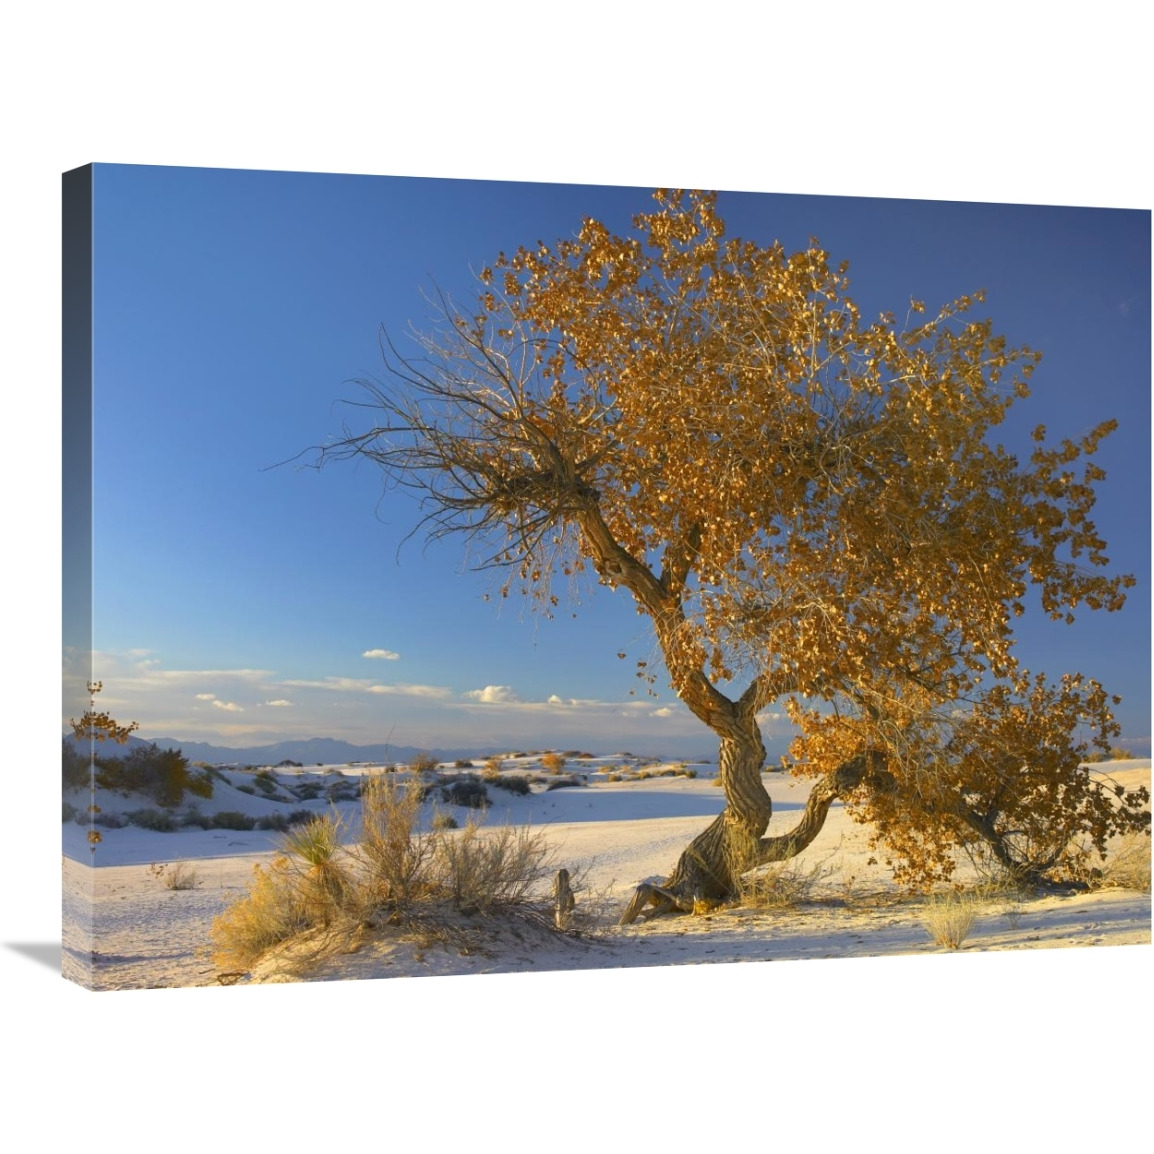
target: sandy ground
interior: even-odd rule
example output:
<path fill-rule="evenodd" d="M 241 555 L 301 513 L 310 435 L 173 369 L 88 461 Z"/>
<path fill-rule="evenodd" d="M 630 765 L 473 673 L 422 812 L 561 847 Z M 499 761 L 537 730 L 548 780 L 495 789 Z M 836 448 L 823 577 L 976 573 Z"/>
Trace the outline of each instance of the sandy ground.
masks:
<path fill-rule="evenodd" d="M 578 901 L 597 912 L 595 932 L 564 939 L 517 924 L 502 926 L 481 950 L 400 940 L 383 931 L 365 938 L 356 950 L 307 967 L 290 951 L 259 964 L 242 982 L 363 979 L 375 977 L 552 971 L 941 953 L 922 923 L 923 903 L 900 894 L 882 867 L 868 865 L 867 833 L 835 805 L 819 838 L 791 867 L 822 874 L 810 902 L 790 909 L 724 909 L 703 916 L 664 918 L 620 928 L 613 923 L 637 882 L 664 876 L 686 844 L 723 806 L 709 766 L 694 767 L 699 776 L 608 781 L 610 771 L 639 771 L 616 758 L 572 764 L 588 785 L 519 797 L 496 790 L 484 823 L 525 822 L 546 832 L 557 864 L 583 876 Z M 106 830 L 91 868 L 83 828 L 66 822 L 63 867 L 63 969 L 65 976 L 99 990 L 216 984 L 209 937 L 212 919 L 247 890 L 254 865 L 270 860 L 280 841 L 276 832 L 191 829 L 166 834 L 130 827 Z M 1147 944 L 1151 940 L 1150 895 L 1124 889 L 1025 901 L 991 900 L 982 905 L 962 951 Z M 788 829 L 804 801 L 807 785 L 776 773 L 765 776 L 775 808 L 774 824 Z M 258 816 L 291 804 L 246 793 L 220 782 L 203 812 L 232 809 Z M 1111 764 L 1110 774 L 1128 786 L 1149 783 L 1149 761 Z M 192 889 L 169 890 L 164 879 L 180 860 L 191 864 L 199 878 Z M 141 799 L 108 795 L 97 799 L 105 813 L 139 808 Z M 506 772 L 531 768 L 530 759 L 506 763 Z M 345 778 L 370 771 L 370 766 L 343 769 Z M 331 807 L 320 798 L 307 805 L 322 812 Z M 356 803 L 345 802 L 336 808 L 351 817 Z M 300 779 L 281 770 L 286 785 Z M 340 780 L 331 769 L 320 781 Z M 234 772 L 236 785 L 252 779 Z"/>

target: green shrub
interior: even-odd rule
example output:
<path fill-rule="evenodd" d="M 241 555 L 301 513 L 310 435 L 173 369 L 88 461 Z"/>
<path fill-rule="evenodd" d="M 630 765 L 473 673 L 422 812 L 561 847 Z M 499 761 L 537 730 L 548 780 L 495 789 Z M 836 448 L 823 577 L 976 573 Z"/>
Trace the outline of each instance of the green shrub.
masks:
<path fill-rule="evenodd" d="M 531 791 L 530 779 L 526 776 L 521 774 L 511 774 L 503 776 L 495 776 L 491 779 L 486 779 L 487 784 L 520 796 L 529 795 Z"/>
<path fill-rule="evenodd" d="M 314 781 L 305 781 L 291 788 L 290 791 L 298 800 L 305 801 L 316 800 L 323 793 L 324 787 L 322 783 Z"/>
<path fill-rule="evenodd" d="M 144 808 L 128 812 L 125 816 L 130 823 L 139 827 L 158 832 L 175 832 L 178 827 L 176 819 L 172 813 L 152 808 Z"/>
<path fill-rule="evenodd" d="M 475 809 L 486 808 L 491 804 L 485 783 L 474 777 L 466 777 L 441 788 L 441 800 L 446 803 Z"/>
<path fill-rule="evenodd" d="M 88 760 L 69 739 L 65 738 L 62 743 L 62 785 L 64 789 L 80 788 L 88 785 L 90 779 L 89 775 L 90 769 Z"/>
<path fill-rule="evenodd" d="M 290 824 L 286 816 L 283 813 L 276 812 L 263 816 L 257 819 L 254 827 L 259 830 L 274 830 L 280 832 L 286 832 L 289 828 Z"/>
<path fill-rule="evenodd" d="M 165 750 L 153 743 L 134 747 L 124 758 L 102 757 L 95 759 L 97 784 L 103 788 L 148 794 L 160 807 L 173 808 L 181 804 L 184 793 L 197 775 L 190 774 L 190 764 L 179 749 Z"/>
<path fill-rule="evenodd" d="M 552 791 L 557 789 L 579 787 L 584 786 L 585 782 L 574 776 L 554 781 L 551 781 L 547 784 L 546 791 Z"/>
<path fill-rule="evenodd" d="M 255 829 L 256 821 L 253 817 L 235 811 L 220 811 L 213 816 L 213 827 L 217 828 L 244 831 L 249 831 Z"/>
<path fill-rule="evenodd" d="M 263 793 L 267 795 L 275 794 L 278 790 L 278 783 L 274 775 L 267 769 L 262 769 L 255 774 L 253 780 L 253 784 Z"/>

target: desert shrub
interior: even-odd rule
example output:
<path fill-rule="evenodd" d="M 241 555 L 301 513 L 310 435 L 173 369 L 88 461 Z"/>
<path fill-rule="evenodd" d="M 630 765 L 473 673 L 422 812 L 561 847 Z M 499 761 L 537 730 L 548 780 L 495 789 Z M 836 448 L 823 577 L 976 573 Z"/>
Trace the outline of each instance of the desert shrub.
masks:
<path fill-rule="evenodd" d="M 320 797 L 325 787 L 321 782 L 313 781 L 307 781 L 297 784 L 289 790 L 298 800 L 305 801 L 315 800 Z"/>
<path fill-rule="evenodd" d="M 139 827 L 158 832 L 174 832 L 178 828 L 176 819 L 172 813 L 153 808 L 143 808 L 129 812 L 125 815 L 130 823 Z"/>
<path fill-rule="evenodd" d="M 88 759 L 67 737 L 62 740 L 62 785 L 63 789 L 80 788 L 88 785 L 90 769 Z"/>
<path fill-rule="evenodd" d="M 1123 836 L 1112 846 L 1106 859 L 1099 868 L 1086 868 L 1074 879 L 1083 883 L 1091 890 L 1116 889 L 1128 889 L 1147 893 L 1151 892 L 1151 844 L 1149 835 L 1138 833 Z"/>
<path fill-rule="evenodd" d="M 289 821 L 285 814 L 278 812 L 262 816 L 256 820 L 255 828 L 258 830 L 272 830 L 280 832 L 286 832 L 289 828 Z"/>
<path fill-rule="evenodd" d="M 148 871 L 151 876 L 160 880 L 168 889 L 176 891 L 192 890 L 201 884 L 202 879 L 198 870 L 190 863 L 186 861 L 174 863 L 171 868 L 166 864 L 154 864 L 150 866 Z"/>
<path fill-rule="evenodd" d="M 614 771 L 606 774 L 606 780 L 609 782 L 618 782 L 625 779 L 623 774 L 619 772 Z"/>
<path fill-rule="evenodd" d="M 537 893 L 548 872 L 550 851 L 542 835 L 518 829 L 481 830 L 472 822 L 459 832 L 441 828 L 422 834 L 419 825 L 423 791 L 417 782 L 398 784 L 393 776 L 380 775 L 367 780 L 362 796 L 360 822 L 348 849 L 340 846 L 340 821 L 331 817 L 318 818 L 284 836 L 283 851 L 269 867 L 257 867 L 248 893 L 230 906 L 213 922 L 214 960 L 219 968 L 233 972 L 247 968 L 270 948 L 289 939 L 308 940 L 311 958 L 343 948 L 368 926 L 387 924 L 427 941 L 448 940 L 465 933 L 446 912 L 451 907 L 471 917 L 515 910 L 548 924 L 546 899 Z"/>
<path fill-rule="evenodd" d="M 256 796 L 256 791 L 255 787 L 249 784 L 241 784 L 235 787 L 238 791 L 250 796 Z"/>
<path fill-rule="evenodd" d="M 62 804 L 62 822 L 66 823 L 72 820 L 76 817 L 78 812 L 77 808 L 65 800 Z"/>
<path fill-rule="evenodd" d="M 123 827 L 128 824 L 124 816 L 116 813 L 106 812 L 98 812 L 93 817 L 93 824 L 104 828 L 113 829 L 118 829 Z"/>
<path fill-rule="evenodd" d="M 269 769 L 261 769 L 254 775 L 253 784 L 263 793 L 267 795 L 271 795 L 276 793 L 278 789 L 278 783 L 275 777 Z"/>
<path fill-rule="evenodd" d="M 924 905 L 920 921 L 935 943 L 944 948 L 955 950 L 959 948 L 973 927 L 978 912 L 978 902 L 971 896 L 952 891 L 947 893 L 931 895 Z"/>
<path fill-rule="evenodd" d="M 794 858 L 781 862 L 774 862 L 740 878 L 738 894 L 739 903 L 745 907 L 778 909 L 795 907 L 813 902 L 819 890 L 838 870 L 826 858 L 806 866 Z"/>
<path fill-rule="evenodd" d="M 310 821 L 316 816 L 315 812 L 307 809 L 296 809 L 289 812 L 286 819 L 289 826 L 295 825 Z"/>
<path fill-rule="evenodd" d="M 474 777 L 466 777 L 441 788 L 441 797 L 443 802 L 468 808 L 481 809 L 486 808 L 491 804 L 485 783 Z"/>
<path fill-rule="evenodd" d="M 355 853 L 362 870 L 367 904 L 383 904 L 401 914 L 427 890 L 427 873 L 435 839 L 419 833 L 418 824 L 424 792 L 415 781 L 403 786 L 390 777 L 373 777 L 368 780 L 361 799 L 361 818 Z"/>
<path fill-rule="evenodd" d="M 161 806 L 171 809 L 181 804 L 184 793 L 196 779 L 201 779 L 201 775 L 190 774 L 190 764 L 179 749 L 167 750 L 152 744 L 135 746 L 124 758 L 105 757 L 96 759 L 96 782 L 102 788 L 145 793 Z M 197 787 L 203 791 L 203 785 Z"/>
<path fill-rule="evenodd" d="M 291 859 L 306 866 L 297 878 L 297 899 L 306 917 L 312 924 L 326 926 L 334 922 L 346 911 L 354 891 L 354 881 L 340 844 L 341 820 L 332 815 L 323 815 L 291 829 L 284 837 L 283 847 Z"/>
<path fill-rule="evenodd" d="M 474 768 L 473 762 L 466 758 L 459 758 L 454 761 L 454 767 L 458 769 L 470 769 Z"/>
<path fill-rule="evenodd" d="M 541 758 L 541 762 L 542 768 L 552 774 L 559 774 L 563 770 L 566 763 L 565 757 L 558 753 L 554 752 L 545 753 Z"/>
<path fill-rule="evenodd" d="M 524 827 L 505 826 L 495 830 L 483 831 L 471 822 L 459 836 L 436 842 L 435 866 L 439 882 L 456 908 L 464 912 L 490 912 L 499 907 L 514 906 L 525 901 L 535 887 L 548 875 L 551 853 L 542 833 L 531 833 Z"/>
<path fill-rule="evenodd" d="M 186 828 L 197 827 L 206 830 L 212 828 L 213 824 L 212 816 L 204 814 L 195 808 L 190 808 L 180 819 L 180 824 L 182 828 Z"/>
<path fill-rule="evenodd" d="M 433 830 L 447 830 L 459 828 L 459 824 L 454 816 L 450 814 L 442 812 L 437 812 L 433 817 L 431 825 Z"/>
<path fill-rule="evenodd" d="M 550 791 L 565 788 L 582 787 L 585 783 L 581 779 L 573 776 L 558 780 L 552 781 L 547 784 L 546 791 Z"/>
<path fill-rule="evenodd" d="M 214 920 L 211 933 L 215 948 L 213 955 L 214 964 L 222 971 L 245 970 L 270 948 L 309 928 L 311 922 L 298 897 L 297 871 L 288 857 L 282 855 L 273 859 L 269 866 L 255 865 L 252 885 L 244 896 L 230 905 Z"/>
<path fill-rule="evenodd" d="M 204 799 L 211 799 L 213 795 L 213 774 L 202 770 L 195 774 L 190 774 L 185 789 L 194 796 Z"/>
<path fill-rule="evenodd" d="M 244 831 L 249 831 L 255 828 L 256 820 L 252 817 L 236 811 L 220 811 L 213 816 L 213 827 L 217 828 Z"/>
<path fill-rule="evenodd" d="M 326 789 L 326 798 L 331 802 L 341 802 L 356 801 L 360 795 L 360 787 L 358 783 L 346 780 L 334 783 Z"/>
<path fill-rule="evenodd" d="M 415 774 L 420 774 L 426 772 L 430 772 L 436 769 L 439 763 L 435 758 L 428 754 L 422 753 L 414 757 L 410 762 L 408 766 L 409 770 Z"/>
<path fill-rule="evenodd" d="M 488 780 L 487 784 L 492 786 L 520 796 L 530 795 L 531 791 L 530 779 L 526 776 L 521 774 L 511 774 L 503 776 L 495 776 L 492 780 Z"/>

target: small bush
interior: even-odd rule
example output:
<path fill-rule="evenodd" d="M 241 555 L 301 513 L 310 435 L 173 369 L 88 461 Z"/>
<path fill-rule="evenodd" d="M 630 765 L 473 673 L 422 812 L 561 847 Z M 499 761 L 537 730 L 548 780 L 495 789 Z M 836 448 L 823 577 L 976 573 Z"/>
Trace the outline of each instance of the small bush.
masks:
<path fill-rule="evenodd" d="M 278 782 L 270 770 L 266 769 L 262 769 L 257 772 L 253 779 L 253 784 L 263 793 L 267 795 L 275 794 L 278 790 Z"/>
<path fill-rule="evenodd" d="M 441 812 L 437 812 L 433 817 L 431 825 L 433 830 L 447 830 L 459 828 L 459 824 L 453 815 Z"/>
<path fill-rule="evenodd" d="M 211 816 L 203 814 L 197 809 L 191 809 L 180 818 L 180 823 L 183 828 L 197 827 L 206 830 L 211 829 L 213 825 L 213 820 Z"/>
<path fill-rule="evenodd" d="M 454 760 L 454 767 L 458 769 L 470 769 L 474 768 L 473 762 L 471 760 L 464 758 Z"/>
<path fill-rule="evenodd" d="M 923 908 L 921 922 L 935 943 L 944 948 L 955 950 L 959 948 L 973 927 L 977 913 L 977 903 L 973 898 L 952 892 L 945 894 L 931 895 Z"/>
<path fill-rule="evenodd" d="M 408 767 L 411 772 L 415 774 L 419 774 L 436 770 L 439 763 L 435 758 L 428 754 L 421 753 L 412 759 Z"/>
<path fill-rule="evenodd" d="M 483 782 L 473 776 L 455 781 L 441 789 L 441 797 L 443 802 L 468 808 L 479 809 L 487 808 L 490 804 L 487 788 Z"/>
<path fill-rule="evenodd" d="M 133 811 L 125 815 L 130 823 L 139 827 L 158 832 L 175 832 L 178 827 L 176 819 L 170 812 L 151 808 L 146 808 Z"/>
<path fill-rule="evenodd" d="M 128 822 L 121 814 L 100 812 L 94 815 L 93 820 L 93 824 L 110 829 L 119 829 L 124 827 Z"/>
<path fill-rule="evenodd" d="M 287 816 L 279 812 L 274 813 L 262 816 L 256 820 L 255 828 L 258 830 L 272 830 L 280 832 L 284 832 L 288 830 L 290 825 Z"/>
<path fill-rule="evenodd" d="M 289 812 L 286 819 L 289 826 L 301 824 L 312 820 L 316 815 L 315 811 L 304 809 L 297 809 Z"/>
<path fill-rule="evenodd" d="M 792 908 L 814 901 L 818 890 L 837 870 L 825 859 L 807 866 L 800 863 L 795 858 L 771 864 L 743 877 L 739 885 L 739 900 L 741 905 L 754 908 Z"/>
<path fill-rule="evenodd" d="M 196 774 L 190 774 L 185 789 L 194 796 L 204 799 L 211 799 L 213 795 L 214 782 L 212 773 L 202 771 Z"/>
<path fill-rule="evenodd" d="M 446 890 L 456 908 L 466 913 L 489 912 L 499 907 L 514 906 L 525 901 L 534 887 L 548 875 L 551 852 L 543 834 L 529 832 L 526 828 L 506 826 L 485 832 L 471 822 L 460 836 L 436 842 L 435 865 L 441 886 Z"/>
<path fill-rule="evenodd" d="M 291 788 L 290 791 L 298 800 L 305 801 L 315 800 L 320 797 L 325 787 L 321 782 L 311 781 L 305 781 Z"/>
<path fill-rule="evenodd" d="M 526 776 L 521 774 L 511 774 L 503 776 L 495 776 L 492 780 L 488 780 L 487 784 L 520 796 L 530 795 L 531 791 L 530 779 Z"/>
<path fill-rule="evenodd" d="M 201 884 L 202 879 L 198 870 L 188 861 L 177 862 L 171 869 L 167 864 L 154 864 L 150 866 L 148 871 L 151 876 L 162 881 L 167 888 L 174 891 L 181 891 L 194 889 Z"/>
<path fill-rule="evenodd" d="M 249 831 L 254 829 L 256 824 L 255 818 L 236 811 L 221 811 L 213 816 L 213 827 L 216 828 L 243 831 Z"/>
<path fill-rule="evenodd" d="M 1120 839 L 1117 845 L 1113 847 L 1106 862 L 1088 881 L 1090 889 L 1122 888 L 1147 893 L 1151 893 L 1151 842 L 1149 834 L 1129 834 Z"/>
<path fill-rule="evenodd" d="M 255 787 L 249 784 L 242 784 L 235 787 L 238 791 L 250 796 L 256 796 L 256 791 Z"/>
<path fill-rule="evenodd" d="M 541 758 L 541 762 L 542 768 L 552 774 L 560 774 L 564 768 L 566 763 L 565 757 L 558 753 L 554 752 L 545 753 Z"/>
<path fill-rule="evenodd" d="M 77 808 L 66 801 L 62 802 L 62 822 L 66 823 L 74 819 L 78 812 Z"/>
<path fill-rule="evenodd" d="M 62 744 L 62 785 L 64 789 L 77 788 L 89 785 L 90 769 L 88 758 L 84 756 L 68 738 L 64 738 Z"/>
<path fill-rule="evenodd" d="M 579 787 L 584 786 L 585 782 L 575 776 L 571 776 L 560 780 L 552 781 L 547 784 L 546 791 L 552 791 L 557 789 Z"/>
<path fill-rule="evenodd" d="M 233 903 L 214 920 L 211 933 L 216 948 L 212 958 L 218 969 L 226 971 L 245 970 L 270 948 L 309 928 L 309 919 L 298 896 L 297 871 L 287 856 L 275 857 L 269 866 L 255 865 L 253 883 L 245 896 Z"/>

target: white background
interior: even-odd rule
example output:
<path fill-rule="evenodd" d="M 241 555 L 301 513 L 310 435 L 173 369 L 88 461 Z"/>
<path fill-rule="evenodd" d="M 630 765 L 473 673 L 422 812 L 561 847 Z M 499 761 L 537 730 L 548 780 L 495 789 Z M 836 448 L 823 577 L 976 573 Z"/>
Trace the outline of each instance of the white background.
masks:
<path fill-rule="evenodd" d="M 698 1142 L 802 1143 L 801 1149 L 1039 1149 L 1112 1148 L 1145 1130 L 1150 1050 L 1150 947 L 900 959 L 257 989 L 174 990 L 94 995 L 68 985 L 37 956 L 59 939 L 59 192 L 61 171 L 92 161 L 497 178 L 1097 205 L 1149 209 L 1149 66 L 1135 8 L 1098 3 L 1093 24 L 1011 4 L 812 6 L 813 17 L 725 1 L 691 7 L 591 2 L 549 17 L 522 3 L 427 7 L 425 16 L 337 3 L 303 9 L 211 1 L 188 7 L 122 3 L 22 6 L 7 18 L 0 70 L 3 100 L 2 269 L 3 687 L 5 801 L 1 951 L 7 1132 L 32 1131 L 22 1144 L 101 1151 L 232 1149 L 289 1138 L 294 1148 L 341 1148 L 366 1139 L 383 1148 L 687 1149 Z"/>

